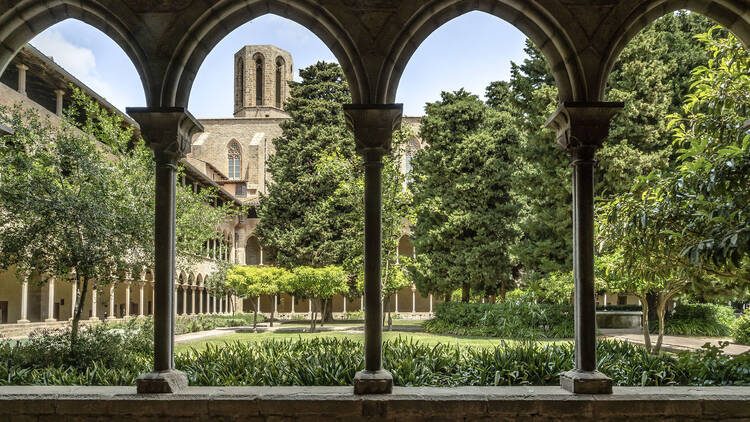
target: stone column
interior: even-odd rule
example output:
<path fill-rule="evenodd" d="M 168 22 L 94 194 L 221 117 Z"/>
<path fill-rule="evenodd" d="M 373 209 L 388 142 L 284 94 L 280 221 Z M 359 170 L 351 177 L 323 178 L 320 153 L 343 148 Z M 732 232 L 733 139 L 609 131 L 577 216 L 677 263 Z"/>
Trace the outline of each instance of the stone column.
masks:
<path fill-rule="evenodd" d="M 231 313 L 229 299 L 229 295 L 225 295 L 225 312 L 226 314 L 230 314 Z"/>
<path fill-rule="evenodd" d="M 58 320 L 54 316 L 54 310 L 55 288 L 55 280 L 52 276 L 48 281 L 47 285 L 48 287 L 48 298 L 47 309 L 48 307 L 47 316 L 44 322 L 54 322 Z"/>
<path fill-rule="evenodd" d="M 429 313 L 432 314 L 433 312 L 433 296 L 431 293 L 429 296 Z"/>
<path fill-rule="evenodd" d="M 22 283 L 21 296 L 21 319 L 18 320 L 17 323 L 29 323 L 28 316 L 28 288 L 29 284 L 27 280 Z"/>
<path fill-rule="evenodd" d="M 411 288 L 412 296 L 412 315 L 415 315 L 416 311 L 416 287 L 412 284 Z"/>
<path fill-rule="evenodd" d="M 26 71 L 29 70 L 29 67 L 21 63 L 16 65 L 18 70 L 18 92 L 25 96 L 27 95 L 26 84 Z"/>
<path fill-rule="evenodd" d="M 174 353 L 173 283 L 175 272 L 175 201 L 177 164 L 190 150 L 192 135 L 204 129 L 184 107 L 171 107 L 169 108 L 128 108 L 126 112 L 139 123 L 144 139 L 153 150 L 156 164 L 155 227 L 155 271 L 154 276 L 156 295 L 154 310 L 154 371 L 139 377 L 137 381 L 137 392 L 142 393 L 172 393 L 187 387 L 187 379 L 185 374 L 174 369 Z"/>
<path fill-rule="evenodd" d="M 241 227 L 236 230 L 236 236 L 238 240 L 236 248 L 236 254 L 237 260 L 236 264 L 242 265 L 246 265 L 246 254 L 245 247 L 246 237 L 246 231 L 245 227 Z M 245 221 L 244 216 L 240 216 L 240 222 Z"/>
<path fill-rule="evenodd" d="M 198 308 L 198 312 L 199 314 L 203 314 L 203 295 L 204 289 L 203 287 L 199 287 L 198 289 L 199 299 L 198 304 L 199 302 Z"/>
<path fill-rule="evenodd" d="M 70 320 L 72 321 L 75 314 L 77 302 L 77 280 L 74 272 L 72 275 L 71 273 L 71 316 Z"/>
<path fill-rule="evenodd" d="M 65 91 L 61 89 L 58 89 L 53 92 L 56 94 L 56 115 L 60 117 L 62 117 L 63 111 L 63 99 Z"/>
<path fill-rule="evenodd" d="M 143 278 L 142 278 L 140 283 L 139 284 L 139 317 L 144 317 L 144 292 L 145 282 Z"/>
<path fill-rule="evenodd" d="M 398 314 L 396 313 L 400 312 L 398 310 L 398 292 L 397 290 L 394 294 L 395 298 L 394 300 L 395 302 L 394 313 Z"/>
<path fill-rule="evenodd" d="M 131 293 L 130 289 L 131 285 L 131 280 L 130 282 L 129 276 L 124 283 L 125 289 L 125 318 L 129 318 L 130 316 L 130 311 Z"/>
<path fill-rule="evenodd" d="M 195 298 L 197 290 L 197 286 L 194 285 L 190 287 L 191 289 L 191 308 L 190 312 L 191 316 L 196 314 Z"/>
<path fill-rule="evenodd" d="M 274 316 L 276 316 L 277 318 L 278 310 L 278 297 L 275 293 L 273 296 L 274 303 L 273 304 Z"/>
<path fill-rule="evenodd" d="M 400 127 L 403 107 L 399 104 L 359 104 L 343 106 L 348 128 L 354 133 L 357 152 L 363 157 L 365 170 L 364 204 L 365 208 L 364 225 L 364 298 L 366 303 L 364 335 L 365 368 L 354 376 L 354 394 L 392 393 L 392 375 L 382 368 L 382 304 L 381 293 L 382 183 L 383 155 L 391 153 L 392 132 Z"/>
<path fill-rule="evenodd" d="M 575 349 L 575 366 L 573 370 L 561 374 L 560 381 L 563 388 L 574 393 L 603 394 L 612 393 L 612 380 L 596 369 L 596 330 L 594 278 L 594 179 L 595 153 L 608 135 L 610 119 L 622 108 L 623 103 L 563 103 L 547 123 L 548 127 L 556 129 L 558 145 L 567 152 L 571 159 L 573 170 L 573 256 L 575 294 L 574 295 Z"/>
<path fill-rule="evenodd" d="M 99 320 L 97 313 L 98 289 L 94 286 L 92 286 L 91 294 L 92 300 L 91 311 L 91 315 L 90 320 Z"/>
<path fill-rule="evenodd" d="M 259 265 L 262 266 L 264 265 L 263 260 L 263 250 L 262 246 L 259 246 Z"/>
<path fill-rule="evenodd" d="M 180 287 L 182 290 L 183 303 L 182 304 L 182 315 L 187 315 L 187 294 L 188 286 L 186 285 L 181 285 Z"/>
<path fill-rule="evenodd" d="M 217 312 L 217 299 L 215 294 L 212 295 L 213 307 L 213 312 L 211 313 L 216 314 Z"/>
<path fill-rule="evenodd" d="M 115 313 L 115 285 L 114 281 L 110 284 L 109 295 L 109 314 L 107 318 L 109 320 L 115 319 L 116 318 Z"/>
<path fill-rule="evenodd" d="M 347 298 L 346 296 L 342 296 L 343 300 L 343 313 L 346 314 L 347 310 Z"/>
<path fill-rule="evenodd" d="M 291 314 L 294 315 L 295 313 L 295 298 L 292 294 L 291 299 Z"/>

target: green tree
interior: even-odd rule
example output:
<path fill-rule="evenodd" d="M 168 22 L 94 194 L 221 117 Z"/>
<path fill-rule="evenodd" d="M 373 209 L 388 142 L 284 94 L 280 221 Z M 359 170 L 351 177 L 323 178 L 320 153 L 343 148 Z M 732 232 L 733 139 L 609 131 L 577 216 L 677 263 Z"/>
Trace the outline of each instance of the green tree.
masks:
<path fill-rule="evenodd" d="M 508 146 L 518 141 L 510 113 L 490 109 L 476 96 L 460 90 L 452 93 L 442 92 L 441 101 L 427 104 L 425 116 L 422 121 L 421 137 L 429 146 L 418 152 L 412 160 L 413 169 L 410 187 L 413 193 L 416 218 L 413 237 L 419 265 L 412 266 L 415 282 L 421 291 L 447 294 L 457 288 L 463 288 L 462 301 L 468 301 L 471 289 L 484 294 L 495 294 L 506 280 L 513 280 L 512 259 L 508 251 L 518 235 L 515 223 L 517 207 L 510 193 L 513 169 Z"/>
<path fill-rule="evenodd" d="M 316 268 L 301 266 L 295 268 L 287 280 L 286 290 L 297 298 L 307 298 L 310 300 L 312 313 L 311 324 L 311 332 L 315 332 L 317 317 L 317 313 L 321 310 L 326 309 L 326 305 L 336 294 L 345 295 L 349 288 L 348 282 L 349 278 L 347 272 L 338 266 L 329 266 L 321 268 Z"/>
<path fill-rule="evenodd" d="M 257 319 L 258 309 L 257 300 L 264 295 L 270 295 L 274 296 L 285 290 L 285 280 L 288 275 L 288 271 L 280 268 L 255 266 L 235 266 L 228 270 L 226 279 L 228 287 L 234 292 L 236 292 L 239 297 L 248 298 L 254 312 L 253 329 L 257 329 Z M 270 318 L 273 319 L 273 313 Z"/>

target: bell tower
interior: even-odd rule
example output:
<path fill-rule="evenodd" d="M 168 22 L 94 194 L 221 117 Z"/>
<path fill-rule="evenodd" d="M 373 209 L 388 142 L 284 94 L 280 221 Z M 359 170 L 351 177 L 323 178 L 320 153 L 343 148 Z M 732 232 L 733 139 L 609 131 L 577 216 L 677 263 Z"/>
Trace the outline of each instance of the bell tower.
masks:
<path fill-rule="evenodd" d="M 289 96 L 289 88 L 288 84 L 293 78 L 293 62 L 290 53 L 271 45 L 250 45 L 242 48 L 234 55 L 234 117 L 257 118 L 270 118 L 289 117 L 283 110 L 284 103 Z"/>

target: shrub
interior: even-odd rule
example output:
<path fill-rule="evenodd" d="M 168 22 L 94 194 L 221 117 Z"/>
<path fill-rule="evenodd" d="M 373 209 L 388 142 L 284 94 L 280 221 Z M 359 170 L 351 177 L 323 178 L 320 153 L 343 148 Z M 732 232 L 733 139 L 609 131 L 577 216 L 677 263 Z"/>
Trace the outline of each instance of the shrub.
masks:
<path fill-rule="evenodd" d="M 497 304 L 485 304 L 450 302 L 439 304 L 435 309 L 435 318 L 426 322 L 423 326 L 425 331 L 433 333 L 461 335 L 484 336 L 532 340 L 542 339 L 569 338 L 573 336 L 574 329 L 573 322 L 573 306 L 565 304 L 537 304 L 520 301 L 509 301 Z"/>
<path fill-rule="evenodd" d="M 672 335 L 707 336 L 711 336 L 718 337 L 731 335 L 735 318 L 734 313 L 731 307 L 713 304 L 684 304 L 680 303 L 665 319 L 665 334 Z"/>
<path fill-rule="evenodd" d="M 210 345 L 205 349 L 178 353 L 175 358 L 176 367 L 187 374 L 190 384 L 195 386 L 290 385 L 330 385 L 351 386 L 355 372 L 364 367 L 362 343 L 351 339 L 325 338 L 296 339 Z M 531 385 L 559 385 L 559 373 L 572 369 L 574 357 L 573 343 L 542 344 L 527 342 L 499 345 L 495 347 L 468 347 L 444 343 L 428 345 L 400 337 L 385 343 L 383 349 L 384 367 L 392 373 L 395 386 L 450 386 Z M 651 355 L 639 346 L 624 342 L 607 340 L 597 343 L 600 370 L 612 378 L 615 385 L 750 385 L 750 353 L 734 357 L 724 354 L 720 348 L 708 346 L 699 352 L 683 352 L 677 355 L 665 354 Z M 0 343 L 0 385 L 133 385 L 137 376 L 151 370 L 152 357 L 123 349 L 123 359 L 116 367 L 96 361 L 77 366 L 57 365 L 45 366 L 26 361 L 23 365 L 9 355 L 13 348 L 7 343 Z M 14 361 L 9 367 L 4 363 Z"/>
<path fill-rule="evenodd" d="M 605 306 L 597 306 L 596 309 L 598 311 L 642 311 L 642 305 L 607 305 Z"/>
<path fill-rule="evenodd" d="M 736 321 L 734 329 L 733 335 L 735 342 L 741 344 L 750 345 L 750 308 L 748 308 L 740 318 Z"/>

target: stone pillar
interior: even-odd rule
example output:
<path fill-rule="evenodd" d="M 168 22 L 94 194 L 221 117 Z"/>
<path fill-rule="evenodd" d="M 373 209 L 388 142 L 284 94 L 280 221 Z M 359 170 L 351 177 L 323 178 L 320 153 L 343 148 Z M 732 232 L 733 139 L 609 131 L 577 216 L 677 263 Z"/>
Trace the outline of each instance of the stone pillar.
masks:
<path fill-rule="evenodd" d="M 229 295 L 225 295 L 225 312 L 226 314 L 230 314 L 231 313 L 229 299 Z"/>
<path fill-rule="evenodd" d="M 213 312 L 211 313 L 216 314 L 217 312 L 217 299 L 215 294 L 212 295 L 213 305 Z"/>
<path fill-rule="evenodd" d="M 360 311 L 364 311 L 364 295 L 361 295 L 360 300 Z"/>
<path fill-rule="evenodd" d="M 259 314 L 262 313 L 260 306 L 261 301 L 260 300 L 260 296 L 258 296 L 256 300 L 257 301 L 256 308 Z"/>
<path fill-rule="evenodd" d="M 131 285 L 131 280 L 130 282 L 129 276 L 124 283 L 125 289 L 125 318 L 129 318 L 130 316 L 130 311 L 131 293 L 130 289 Z"/>
<path fill-rule="evenodd" d="M 180 287 L 182 290 L 183 303 L 182 304 L 182 315 L 187 315 L 187 296 L 188 286 L 186 285 L 181 285 Z"/>
<path fill-rule="evenodd" d="M 115 313 L 115 284 L 113 281 L 110 285 L 109 294 L 109 314 L 107 318 L 109 320 L 115 319 L 116 318 Z"/>
<path fill-rule="evenodd" d="M 607 295 L 606 291 L 603 295 L 603 305 L 601 306 L 607 306 Z"/>
<path fill-rule="evenodd" d="M 178 297 L 179 293 L 178 288 L 179 290 L 179 285 L 175 283 L 174 289 L 173 312 L 174 316 L 178 316 Z"/>
<path fill-rule="evenodd" d="M 246 235 L 246 231 L 245 227 L 241 227 L 236 230 L 236 238 L 238 239 L 236 249 L 236 254 L 237 260 L 236 264 L 242 265 L 246 265 L 246 253 L 245 249 Z M 240 216 L 240 222 L 244 221 L 244 216 Z"/>
<path fill-rule="evenodd" d="M 27 95 L 26 84 L 26 71 L 29 70 L 29 67 L 20 63 L 16 65 L 18 70 L 18 92 L 25 96 Z"/>
<path fill-rule="evenodd" d="M 412 315 L 415 315 L 416 311 L 416 287 L 412 284 L 411 288 L 412 296 Z"/>
<path fill-rule="evenodd" d="M 140 283 L 139 284 L 139 317 L 144 317 L 144 291 L 145 283 L 143 278 L 142 278 Z"/>
<path fill-rule="evenodd" d="M 357 152 L 363 157 L 365 170 L 364 203 L 365 212 L 364 221 L 364 298 L 366 302 L 364 335 L 365 368 L 354 376 L 354 394 L 392 393 L 392 375 L 382 367 L 382 301 L 381 297 L 382 183 L 383 155 L 391 153 L 392 132 L 400 127 L 403 107 L 399 104 L 360 104 L 343 106 L 348 128 L 354 133 Z"/>
<path fill-rule="evenodd" d="M 295 298 L 292 294 L 291 299 L 291 314 L 294 315 L 295 313 Z"/>
<path fill-rule="evenodd" d="M 22 283 L 21 296 L 21 319 L 18 320 L 17 323 L 29 323 L 28 316 L 28 286 L 29 284 L 27 280 Z"/>
<path fill-rule="evenodd" d="M 574 275 L 575 366 L 573 370 L 561 374 L 560 381 L 563 388 L 574 393 L 607 394 L 612 392 L 612 380 L 596 369 L 596 328 L 594 278 L 594 179 L 595 153 L 608 135 L 610 119 L 622 108 L 623 103 L 563 103 L 547 122 L 547 126 L 557 131 L 557 144 L 571 156 L 573 171 L 573 249 Z"/>
<path fill-rule="evenodd" d="M 153 150 L 156 164 L 155 225 L 155 271 L 154 276 L 156 295 L 154 310 L 154 371 L 139 377 L 137 381 L 137 392 L 142 393 L 172 393 L 187 387 L 187 379 L 185 374 L 174 369 L 174 354 L 173 283 L 175 272 L 175 207 L 176 177 L 178 161 L 190 151 L 192 134 L 203 130 L 202 125 L 183 107 L 171 107 L 169 108 L 128 108 L 126 112 L 139 123 L 143 138 Z"/>
<path fill-rule="evenodd" d="M 48 290 L 47 316 L 44 322 L 54 322 L 58 320 L 54 316 L 54 310 L 55 288 L 55 281 L 54 277 L 50 277 L 47 284 Z"/>
<path fill-rule="evenodd" d="M 259 246 L 259 265 L 262 266 L 264 265 L 263 260 L 263 250 L 262 246 Z"/>
<path fill-rule="evenodd" d="M 56 94 L 56 115 L 60 117 L 62 117 L 63 113 L 63 99 L 65 91 L 61 89 L 58 89 L 53 92 Z"/>
<path fill-rule="evenodd" d="M 273 304 L 274 317 L 275 315 L 277 318 L 278 310 L 278 297 L 275 293 L 273 296 L 274 303 Z"/>
<path fill-rule="evenodd" d="M 342 296 L 343 300 L 343 313 L 346 314 L 347 310 L 347 298 L 346 296 Z"/>
<path fill-rule="evenodd" d="M 203 314 L 203 295 L 204 289 L 203 287 L 199 287 L 198 289 L 199 299 L 198 312 L 199 314 Z"/>
<path fill-rule="evenodd" d="M 191 316 L 196 314 L 195 298 L 197 290 L 197 286 L 194 285 L 190 287 L 191 289 L 191 308 L 190 312 Z"/>
<path fill-rule="evenodd" d="M 395 302 L 394 313 L 396 313 L 396 315 L 399 311 L 398 310 L 398 292 L 397 290 L 394 294 L 395 298 Z"/>
<path fill-rule="evenodd" d="M 97 313 L 98 289 L 94 286 L 92 286 L 91 294 L 92 300 L 91 311 L 91 315 L 90 320 L 99 320 Z"/>
<path fill-rule="evenodd" d="M 71 277 L 71 316 L 70 320 L 72 321 L 75 314 L 77 302 L 77 280 L 74 274 L 74 272 Z"/>
<path fill-rule="evenodd" d="M 433 296 L 431 293 L 429 296 L 429 313 L 432 314 L 433 312 Z"/>

